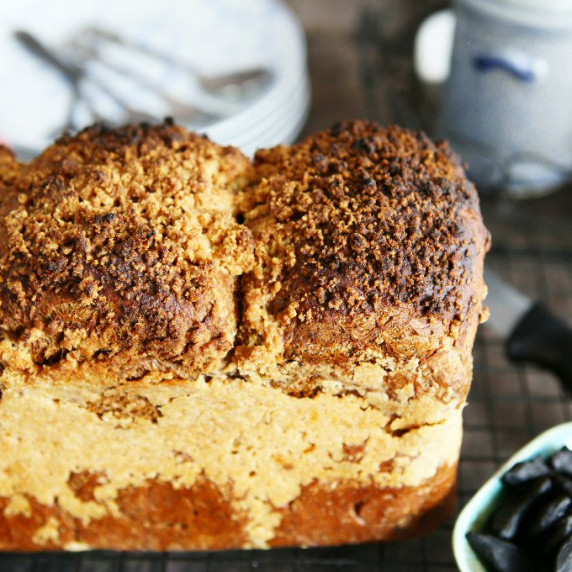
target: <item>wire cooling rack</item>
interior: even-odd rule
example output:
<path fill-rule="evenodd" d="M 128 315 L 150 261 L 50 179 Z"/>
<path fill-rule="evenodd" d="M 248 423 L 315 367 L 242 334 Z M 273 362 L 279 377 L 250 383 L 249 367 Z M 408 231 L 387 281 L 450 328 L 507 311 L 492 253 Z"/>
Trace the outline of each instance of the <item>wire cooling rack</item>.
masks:
<path fill-rule="evenodd" d="M 452 520 L 427 538 L 402 542 L 319 549 L 284 549 L 267 551 L 203 553 L 121 553 L 105 552 L 66 554 L 0 554 L 0 570 L 8 572 L 348 572 L 441 572 L 457 570 L 451 548 Z M 512 364 L 505 359 L 502 340 L 484 326 L 479 331 L 474 352 L 474 379 L 464 416 L 464 437 L 459 472 L 459 510 L 501 463 L 533 436 L 554 425 L 572 419 L 572 399 L 561 387 L 555 377 L 532 366 Z M 531 297 L 545 301 L 562 316 L 572 322 L 572 249 L 498 246 L 488 257 L 487 264 Z"/>

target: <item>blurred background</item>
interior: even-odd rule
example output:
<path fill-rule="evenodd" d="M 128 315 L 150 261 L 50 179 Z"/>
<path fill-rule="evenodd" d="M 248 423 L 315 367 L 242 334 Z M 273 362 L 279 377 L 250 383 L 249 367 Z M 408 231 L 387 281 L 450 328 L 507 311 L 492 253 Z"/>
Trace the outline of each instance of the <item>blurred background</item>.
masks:
<path fill-rule="evenodd" d="M 80 2 L 1 1 L 0 6 L 0 139 L 14 148 L 21 157 L 30 158 L 64 130 L 80 128 L 94 120 L 123 121 L 153 120 L 169 115 L 223 143 L 232 143 L 251 153 L 259 147 L 292 142 L 343 119 L 361 118 L 427 130 L 432 136 L 457 135 L 457 117 L 471 117 L 481 103 L 449 73 L 452 47 L 451 13 L 420 37 L 419 32 L 428 17 L 452 6 L 444 0 L 257 0 L 238 2 L 227 0 Z M 567 158 L 572 162 L 572 104 L 568 117 L 551 98 L 557 92 L 572 102 L 567 86 L 552 87 L 543 75 L 544 63 L 520 52 L 531 40 L 519 37 L 516 48 L 483 52 L 479 66 L 487 73 L 490 66 L 506 72 L 500 93 L 490 105 L 501 104 L 503 147 L 493 148 L 492 161 L 474 175 L 484 177 L 481 194 L 483 212 L 494 241 L 486 265 L 508 290 L 506 305 L 516 308 L 504 325 L 495 320 L 481 328 L 476 342 L 474 381 L 465 413 L 465 434 L 460 468 L 459 509 L 510 454 L 543 429 L 572 419 L 569 368 L 541 368 L 531 362 L 543 361 L 536 355 L 513 355 L 519 362 L 506 359 L 507 339 L 522 310 L 539 300 L 564 322 L 572 323 L 572 195 Z M 451 547 L 452 519 L 429 538 L 391 544 L 322 549 L 212 554 L 172 554 L 0 555 L 1 570 L 148 571 L 380 571 L 452 571 L 457 569 Z M 532 103 L 513 86 L 523 89 L 538 78 L 543 117 L 555 119 L 567 128 L 553 153 L 546 134 L 533 118 Z M 542 140 L 542 152 L 532 152 L 513 170 L 511 139 L 530 128 L 527 137 Z M 553 24 L 539 42 L 541 46 L 570 40 L 567 16 L 555 34 Z M 455 117 L 445 126 L 443 106 L 455 95 Z M 531 30 L 536 24 L 518 22 L 519 30 Z M 487 36 L 488 48 L 499 39 Z M 514 14 L 501 15 L 510 25 Z M 528 105 L 512 118 L 520 103 Z M 459 111 L 459 97 L 467 111 Z"/>

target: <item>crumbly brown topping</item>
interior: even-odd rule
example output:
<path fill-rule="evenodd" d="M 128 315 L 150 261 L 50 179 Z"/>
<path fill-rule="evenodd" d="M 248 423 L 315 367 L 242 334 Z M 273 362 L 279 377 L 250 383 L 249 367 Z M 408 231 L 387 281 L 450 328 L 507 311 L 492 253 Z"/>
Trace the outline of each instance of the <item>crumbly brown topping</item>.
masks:
<path fill-rule="evenodd" d="M 284 383 L 273 376 L 284 364 L 290 367 L 288 391 L 294 395 L 314 395 L 334 370 L 346 378 L 362 360 L 426 358 L 438 351 L 455 323 L 466 323 L 465 332 L 473 332 L 483 295 L 482 260 L 488 237 L 481 220 L 476 191 L 447 145 L 437 145 L 420 133 L 358 121 L 340 124 L 297 145 L 258 151 L 253 165 L 237 149 L 224 148 L 172 124 L 129 126 L 120 129 L 90 128 L 74 136 L 65 136 L 28 165 L 20 165 L 8 151 L 0 149 L 0 363 L 33 379 L 43 373 L 66 380 L 92 363 L 95 378 L 109 371 L 109 381 L 140 380 L 153 371 L 190 378 L 219 371 L 231 360 L 239 374 Z"/>
<path fill-rule="evenodd" d="M 233 220 L 233 197 L 250 176 L 250 163 L 237 149 L 219 147 L 203 137 L 167 123 L 159 126 L 131 126 L 113 130 L 93 126 L 75 136 L 65 136 L 6 182 L 0 227 L 0 326 L 2 335 L 29 346 L 34 366 L 53 365 L 69 357 L 74 364 L 89 359 L 103 361 L 122 376 L 139 377 L 151 369 L 173 369 L 188 377 L 218 367 L 233 345 L 236 328 L 235 301 L 236 278 L 251 262 L 252 239 L 250 231 Z"/>
<path fill-rule="evenodd" d="M 20 171 L 21 165 L 16 158 L 10 149 L 0 144 L 0 191 L 3 195 L 4 187 L 14 179 Z M 0 193 L 0 201 L 3 199 Z"/>
<path fill-rule="evenodd" d="M 474 261 L 483 253 L 488 236 L 481 222 L 476 191 L 466 177 L 458 159 L 445 144 L 434 144 L 426 135 L 396 127 L 383 128 L 371 123 L 358 121 L 341 123 L 294 146 L 258 151 L 254 163 L 261 181 L 243 193 L 243 211 L 256 239 L 256 265 L 245 289 L 252 306 L 266 307 L 270 316 L 284 328 L 286 357 L 340 351 L 340 340 L 350 337 L 354 342 L 344 348 L 349 351 L 379 341 L 379 322 L 388 319 L 386 308 L 407 308 L 411 315 L 439 317 L 447 322 L 464 319 L 471 304 L 481 303 L 481 293 L 474 297 Z M 264 343 L 262 320 L 247 325 L 244 336 L 247 344 Z"/>

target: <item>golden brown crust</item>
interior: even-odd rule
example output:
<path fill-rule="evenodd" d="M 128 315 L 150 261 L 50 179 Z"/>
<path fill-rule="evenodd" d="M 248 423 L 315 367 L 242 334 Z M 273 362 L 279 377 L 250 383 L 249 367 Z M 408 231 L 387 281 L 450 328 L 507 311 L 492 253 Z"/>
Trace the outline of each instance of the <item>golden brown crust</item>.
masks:
<path fill-rule="evenodd" d="M 244 373 L 257 361 L 259 371 L 273 361 L 287 368 L 289 363 L 307 366 L 303 377 L 311 379 L 313 366 L 325 363 L 347 373 L 362 361 L 374 360 L 378 355 L 400 359 L 425 359 L 443 348 L 445 337 L 456 337 L 455 325 L 474 333 L 484 295 L 481 261 L 489 239 L 481 220 L 476 189 L 466 178 L 458 160 L 444 144 L 436 145 L 425 135 L 396 127 L 382 128 L 369 122 L 344 122 L 293 147 L 281 147 L 257 152 L 255 163 L 259 180 L 242 194 L 242 208 L 256 241 L 256 268 L 243 279 L 245 298 L 242 342 L 236 355 Z M 465 392 L 467 372 L 458 374 L 460 393 Z"/>
<path fill-rule="evenodd" d="M 12 182 L 19 172 L 22 165 L 19 163 L 14 154 L 9 148 L 0 144 L 0 202 L 5 191 L 5 186 Z"/>
<path fill-rule="evenodd" d="M 117 502 L 119 513 L 84 523 L 56 505 L 50 506 L 44 505 L 30 497 L 30 514 L 5 515 L 8 499 L 0 499 L 0 550 L 21 551 L 56 550 L 66 547 L 96 547 L 102 549 L 141 550 L 193 550 L 220 549 L 242 546 L 246 540 L 244 533 L 244 516 L 237 514 L 229 501 L 229 491 L 224 492 L 204 478 L 190 488 L 175 488 L 172 484 L 149 481 L 145 486 L 125 488 L 119 492 Z"/>
<path fill-rule="evenodd" d="M 173 125 L 166 124 L 153 127 L 140 126 L 109 130 L 102 127 L 89 128 L 74 137 L 66 136 L 26 167 L 9 188 L 12 199 L 4 202 L 0 232 L 0 272 L 3 280 L 0 295 L 0 320 L 2 335 L 19 344 L 22 363 L 13 365 L 37 377 L 42 366 L 60 363 L 72 370 L 87 359 L 103 363 L 110 373 L 122 378 L 137 378 L 151 370 L 175 371 L 187 378 L 219 368 L 233 345 L 236 328 L 235 277 L 250 265 L 251 233 L 233 219 L 233 195 L 246 182 L 250 170 L 249 161 L 234 148 L 223 148 Z M 29 350 L 29 361 L 24 360 L 24 348 Z"/>
<path fill-rule="evenodd" d="M 297 264 L 287 276 L 284 272 L 280 294 L 273 303 L 278 313 L 293 298 L 298 299 L 298 321 L 326 309 L 341 316 L 379 312 L 382 306 L 409 304 L 422 315 L 456 312 L 463 319 L 467 311 L 463 288 L 470 278 L 465 275 L 481 246 L 466 227 L 463 213 L 468 209 L 478 212 L 477 195 L 455 157 L 445 145 L 436 145 L 427 136 L 395 127 L 383 128 L 363 122 L 350 122 L 340 124 L 295 146 L 259 151 L 254 164 L 263 180 L 248 199 L 247 220 L 261 238 L 278 232 L 284 256 L 294 256 Z"/>
<path fill-rule="evenodd" d="M 127 488 L 119 492 L 117 502 L 119 514 L 85 522 L 68 514 L 58 506 L 45 506 L 30 497 L 30 514 L 5 515 L 8 499 L 0 499 L 0 550 L 23 551 L 56 550 L 67 547 L 133 550 L 195 550 L 236 548 L 245 545 L 247 540 L 244 534 L 245 515 L 237 514 L 230 501 L 232 490 L 222 491 L 211 482 L 203 478 L 190 488 L 175 488 L 171 484 L 151 481 L 144 486 Z M 277 509 L 281 523 L 269 545 L 273 547 L 296 546 L 322 546 L 402 539 L 429 533 L 454 513 L 455 497 L 456 467 L 445 466 L 433 478 L 416 487 L 386 488 L 373 485 L 365 486 L 349 482 L 323 484 L 315 482 L 304 488 L 300 496 L 285 507 Z"/>
<path fill-rule="evenodd" d="M 399 540 L 429 534 L 444 521 L 455 514 L 457 467 L 445 466 L 440 468 L 435 477 L 423 483 L 418 487 L 384 488 L 374 485 L 358 486 L 347 483 L 338 483 L 327 486 L 316 482 L 304 488 L 300 496 L 282 510 L 283 518 L 274 538 L 270 543 L 271 546 L 320 546 L 359 543 L 381 540 Z"/>

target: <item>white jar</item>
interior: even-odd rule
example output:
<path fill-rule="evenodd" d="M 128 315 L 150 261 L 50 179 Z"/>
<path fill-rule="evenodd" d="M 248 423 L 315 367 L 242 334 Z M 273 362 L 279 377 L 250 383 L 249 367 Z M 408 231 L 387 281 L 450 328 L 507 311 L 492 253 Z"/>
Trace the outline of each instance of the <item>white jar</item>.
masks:
<path fill-rule="evenodd" d="M 482 189 L 504 189 L 512 195 L 521 197 L 540 194 L 562 184 L 572 174 L 572 0 L 456 0 L 455 11 L 457 20 L 451 69 L 444 100 L 441 121 L 441 132 L 469 165 L 469 174 Z"/>

